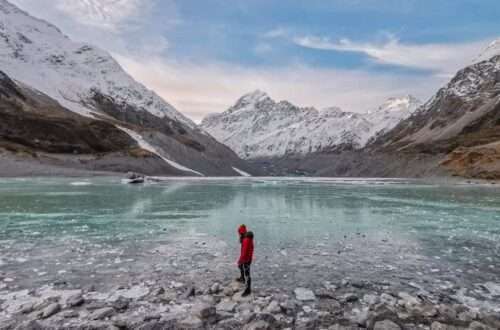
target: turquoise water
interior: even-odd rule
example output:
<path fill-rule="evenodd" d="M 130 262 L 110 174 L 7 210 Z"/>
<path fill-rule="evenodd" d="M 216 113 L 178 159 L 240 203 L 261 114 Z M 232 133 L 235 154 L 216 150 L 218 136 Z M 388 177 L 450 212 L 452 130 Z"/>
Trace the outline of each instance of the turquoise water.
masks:
<path fill-rule="evenodd" d="M 137 186 L 122 184 L 119 178 L 76 179 L 72 178 L 0 179 L 0 274 L 20 287 L 39 285 L 61 279 L 83 282 L 93 279 L 103 282 L 116 280 L 116 274 L 140 274 L 148 271 L 183 272 L 210 267 L 216 274 L 218 266 L 207 266 L 207 260 L 229 268 L 238 254 L 237 226 L 243 222 L 256 234 L 256 277 L 265 283 L 303 283 L 345 278 L 373 279 L 384 281 L 431 282 L 443 287 L 448 283 L 470 287 L 488 281 L 500 281 L 500 188 L 491 185 L 435 184 L 421 181 L 364 179 L 352 180 L 329 179 L 167 179 L 161 182 Z"/>

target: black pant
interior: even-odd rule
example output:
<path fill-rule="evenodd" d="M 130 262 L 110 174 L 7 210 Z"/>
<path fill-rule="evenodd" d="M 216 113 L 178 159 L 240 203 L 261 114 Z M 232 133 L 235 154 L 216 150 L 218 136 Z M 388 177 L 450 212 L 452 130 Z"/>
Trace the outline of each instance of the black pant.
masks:
<path fill-rule="evenodd" d="M 251 284 L 250 267 L 250 263 L 244 263 L 240 265 L 239 266 L 240 271 L 241 275 L 241 278 L 244 279 L 245 287 L 246 285 L 246 290 L 250 291 L 251 289 Z"/>

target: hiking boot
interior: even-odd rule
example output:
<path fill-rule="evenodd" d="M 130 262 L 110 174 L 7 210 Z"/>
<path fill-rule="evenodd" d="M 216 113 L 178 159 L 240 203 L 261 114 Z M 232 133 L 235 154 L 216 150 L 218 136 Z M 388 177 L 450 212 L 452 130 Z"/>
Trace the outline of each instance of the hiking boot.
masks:
<path fill-rule="evenodd" d="M 243 292 L 241 296 L 244 297 L 249 296 L 251 294 L 251 290 L 250 288 L 246 288 L 244 292 Z"/>
<path fill-rule="evenodd" d="M 237 278 L 236 281 L 240 283 L 244 283 L 245 281 L 245 279 L 241 277 L 239 278 Z"/>

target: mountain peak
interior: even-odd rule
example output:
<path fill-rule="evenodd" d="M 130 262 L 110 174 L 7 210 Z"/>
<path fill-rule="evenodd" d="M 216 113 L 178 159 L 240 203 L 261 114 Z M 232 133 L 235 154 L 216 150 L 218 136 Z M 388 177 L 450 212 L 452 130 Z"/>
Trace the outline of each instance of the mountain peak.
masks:
<path fill-rule="evenodd" d="M 411 95 L 407 95 L 402 97 L 393 97 L 389 98 L 373 112 L 390 112 L 407 111 L 411 112 L 415 111 L 418 107 L 422 105 L 421 101 L 415 97 Z"/>
<path fill-rule="evenodd" d="M 500 38 L 498 38 L 490 43 L 473 61 L 473 63 L 477 63 L 488 60 L 497 55 L 500 55 Z"/>
<path fill-rule="evenodd" d="M 253 91 L 244 95 L 240 98 L 240 101 L 244 101 L 247 103 L 256 103 L 265 99 L 269 98 L 268 94 L 263 91 L 257 89 Z"/>

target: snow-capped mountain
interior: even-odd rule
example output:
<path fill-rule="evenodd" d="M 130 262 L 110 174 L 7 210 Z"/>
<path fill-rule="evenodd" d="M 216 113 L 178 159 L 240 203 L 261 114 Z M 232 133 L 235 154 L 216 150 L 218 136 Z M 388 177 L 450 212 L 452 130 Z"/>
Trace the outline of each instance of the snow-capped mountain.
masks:
<path fill-rule="evenodd" d="M 201 127 L 221 142 L 233 149 L 240 157 L 250 159 L 272 157 L 278 157 L 286 155 L 303 155 L 319 151 L 362 148 L 370 139 L 392 128 L 403 119 L 408 117 L 421 103 L 415 98 L 410 96 L 390 99 L 378 108 L 363 114 L 343 111 L 336 107 L 327 108 L 320 111 L 314 108 L 300 108 L 286 101 L 276 102 L 265 93 L 257 90 L 242 97 L 224 113 L 208 115 L 201 123 Z"/>
<path fill-rule="evenodd" d="M 45 21 L 33 17 L 5 0 L 0 0 L 0 70 L 20 85 L 20 89 L 28 87 L 55 100 L 65 108 L 79 115 L 96 120 L 107 121 L 130 136 L 140 147 L 157 156 L 170 166 L 190 174 L 221 175 L 240 175 L 232 167 L 241 168 L 245 166 L 233 152 L 208 135 L 198 129 L 196 125 L 155 93 L 133 79 L 108 53 L 89 44 L 74 42 L 66 36 L 55 26 Z"/>
<path fill-rule="evenodd" d="M 93 110 L 82 105 L 91 102 L 94 90 L 111 97 L 120 103 L 126 103 L 140 110 L 145 110 L 158 117 L 167 116 L 194 128 L 193 123 L 153 92 L 137 82 L 123 70 L 117 62 L 106 52 L 90 45 L 83 43 L 74 42 L 67 37 L 55 26 L 47 22 L 33 17 L 5 0 L 0 0 L 0 68 L 11 77 L 26 84 L 34 87 L 58 101 L 67 108 L 78 113 L 88 115 Z"/>
<path fill-rule="evenodd" d="M 493 57 L 497 55 L 500 55 L 500 38 L 491 42 L 474 60 L 473 63 L 477 63 L 488 60 Z"/>

